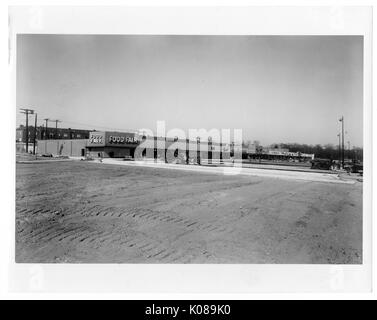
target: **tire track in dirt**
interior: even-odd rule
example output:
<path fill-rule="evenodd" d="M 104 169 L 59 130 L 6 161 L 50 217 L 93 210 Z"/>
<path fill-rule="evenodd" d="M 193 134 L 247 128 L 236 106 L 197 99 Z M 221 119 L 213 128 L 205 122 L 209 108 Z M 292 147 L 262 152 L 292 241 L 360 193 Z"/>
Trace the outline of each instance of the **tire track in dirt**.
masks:
<path fill-rule="evenodd" d="M 98 249 L 108 245 L 119 246 L 121 250 L 125 248 L 134 250 L 140 255 L 144 257 L 146 261 L 171 263 L 177 261 L 187 263 L 191 260 L 185 258 L 185 254 L 170 247 L 162 244 L 158 241 L 139 234 L 136 236 L 125 236 L 114 229 L 107 232 L 99 230 L 95 230 L 83 226 L 63 227 L 59 224 L 67 224 L 71 219 L 69 216 L 64 219 L 61 219 L 59 223 L 53 223 L 46 226 L 33 229 L 32 235 L 23 240 L 42 243 L 53 241 L 69 244 L 71 246 L 86 245 L 90 247 Z M 121 207 L 103 207 L 96 204 L 76 210 L 80 215 L 93 218 L 102 217 L 126 218 L 151 223 L 161 222 L 167 224 L 178 225 L 186 230 L 178 234 L 175 238 L 200 230 L 217 230 L 224 233 L 227 229 L 212 222 L 201 222 L 197 220 L 176 216 L 175 211 L 170 213 L 143 208 L 126 209 Z M 36 208 L 23 210 L 33 214 L 49 213 L 53 214 L 56 210 Z"/>
<path fill-rule="evenodd" d="M 179 216 L 174 212 L 164 211 L 157 211 L 147 208 L 134 208 L 128 209 L 120 207 L 106 207 L 98 205 L 94 205 L 94 206 L 83 208 L 77 211 L 77 213 L 83 216 L 94 217 L 102 217 L 125 218 L 136 220 L 140 220 L 146 223 L 152 223 L 161 222 L 161 223 L 177 225 L 191 232 L 202 230 L 210 230 L 224 233 L 232 231 L 219 222 L 217 218 L 211 221 L 203 222 L 199 220 L 186 218 Z"/>
<path fill-rule="evenodd" d="M 97 204 L 90 207 L 84 207 L 79 209 L 75 208 L 76 214 L 83 216 L 130 218 L 152 224 L 158 222 L 173 225 L 178 225 L 186 230 L 185 232 L 178 234 L 177 237 L 193 232 L 202 230 L 207 231 L 225 232 L 229 230 L 222 225 L 218 225 L 216 220 L 204 222 L 199 220 L 180 217 L 175 212 L 161 211 L 156 211 L 144 208 L 133 210 L 117 207 L 103 207 Z M 53 226 L 46 229 L 38 230 L 33 236 L 28 238 L 34 241 L 51 241 L 53 240 L 75 242 L 76 237 L 78 242 L 89 243 L 95 242 L 106 243 L 111 240 L 111 232 L 107 235 L 97 231 L 85 232 L 85 230 L 78 228 L 73 230 L 61 228 L 57 228 L 54 232 Z M 24 208 L 18 210 L 19 214 L 26 215 L 56 215 L 56 210 L 51 209 L 51 204 L 37 208 Z M 43 197 L 47 195 L 55 196 L 54 190 L 60 190 L 59 186 L 44 192 L 31 193 L 28 199 Z M 151 243 L 145 243 L 142 247 L 132 243 L 132 246 L 142 251 L 156 250 L 156 246 Z M 162 258 L 158 252 L 153 256 L 164 260 L 172 254 L 172 252 L 167 253 Z M 221 189 L 225 190 L 232 187 L 233 183 L 231 185 Z M 238 187 L 245 185 L 237 183 Z M 134 194 L 127 197 L 128 198 L 133 198 Z M 213 181 L 206 181 L 208 185 Z M 68 212 L 71 209 L 66 208 Z M 74 234 L 78 233 L 77 237 Z M 157 250 L 162 251 L 163 249 Z"/>

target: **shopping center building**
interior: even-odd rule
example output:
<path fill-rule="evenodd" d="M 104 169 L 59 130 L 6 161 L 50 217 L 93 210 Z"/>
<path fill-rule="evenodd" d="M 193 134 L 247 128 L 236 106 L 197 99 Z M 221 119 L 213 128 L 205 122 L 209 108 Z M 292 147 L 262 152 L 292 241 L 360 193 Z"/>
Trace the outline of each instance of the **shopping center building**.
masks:
<path fill-rule="evenodd" d="M 217 142 L 212 142 L 209 138 L 205 141 L 184 139 L 165 137 L 154 137 L 143 135 L 138 133 L 124 132 L 95 131 L 90 133 L 88 143 L 86 147 L 86 156 L 90 158 L 115 158 L 150 159 L 170 162 L 189 163 L 200 163 L 202 160 L 210 162 L 220 161 L 231 157 L 234 152 L 234 147 L 229 144 L 224 144 Z"/>
<path fill-rule="evenodd" d="M 120 158 L 140 160 L 152 160 L 173 163 L 215 163 L 235 159 L 254 160 L 308 162 L 314 158 L 314 154 L 308 154 L 297 152 L 290 152 L 288 149 L 282 148 L 278 145 L 273 145 L 266 147 L 252 144 L 247 147 L 243 146 L 235 146 L 234 143 L 222 143 L 213 141 L 209 138 L 205 138 L 193 140 L 168 137 L 158 137 L 143 135 L 138 132 L 90 131 L 87 139 L 63 139 L 39 140 L 37 150 L 38 154 L 49 154 L 62 156 L 85 157 L 89 159 L 114 158 Z"/>
<path fill-rule="evenodd" d="M 248 145 L 247 152 L 248 158 L 253 160 L 258 159 L 258 160 L 277 161 L 305 162 L 309 162 L 309 161 L 314 159 L 314 154 L 303 153 L 299 152 L 291 152 L 289 149 L 281 147 L 280 145 L 276 144 L 266 147 L 254 144 Z"/>

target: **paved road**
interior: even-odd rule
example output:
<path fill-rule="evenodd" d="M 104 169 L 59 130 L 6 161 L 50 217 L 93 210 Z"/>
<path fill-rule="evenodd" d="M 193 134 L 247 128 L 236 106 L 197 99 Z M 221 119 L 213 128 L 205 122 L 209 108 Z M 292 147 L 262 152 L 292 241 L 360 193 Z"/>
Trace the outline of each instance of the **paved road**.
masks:
<path fill-rule="evenodd" d="M 299 180 L 312 181 L 347 184 L 351 184 L 355 183 L 355 180 L 348 179 L 344 179 L 340 176 L 328 172 L 304 171 L 282 170 L 271 167 L 262 169 L 252 167 L 222 166 L 208 166 L 190 165 L 174 164 L 156 163 L 152 161 L 124 161 L 116 159 L 111 159 L 107 158 L 102 160 L 102 164 L 109 164 L 123 166 L 135 166 L 169 170 L 176 170 L 196 172 L 211 174 L 234 175 L 252 176 L 263 177 Z M 88 162 L 91 163 L 98 163 L 98 161 Z"/>

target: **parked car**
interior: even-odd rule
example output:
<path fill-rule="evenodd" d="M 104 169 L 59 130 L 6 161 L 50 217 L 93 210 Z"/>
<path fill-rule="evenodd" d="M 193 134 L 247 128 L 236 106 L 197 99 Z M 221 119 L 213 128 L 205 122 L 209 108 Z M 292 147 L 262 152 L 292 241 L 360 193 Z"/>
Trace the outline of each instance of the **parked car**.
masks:
<path fill-rule="evenodd" d="M 311 169 L 317 169 L 326 170 L 330 170 L 332 165 L 332 161 L 329 159 L 315 159 L 310 161 L 311 163 Z"/>
<path fill-rule="evenodd" d="M 345 166 L 344 168 L 347 172 L 352 173 L 360 173 L 362 176 L 363 172 L 363 164 L 361 163 L 352 162 L 354 163 L 350 163 L 346 165 Z"/>
<path fill-rule="evenodd" d="M 52 157 L 54 156 L 50 153 L 46 153 L 42 154 L 42 157 Z"/>

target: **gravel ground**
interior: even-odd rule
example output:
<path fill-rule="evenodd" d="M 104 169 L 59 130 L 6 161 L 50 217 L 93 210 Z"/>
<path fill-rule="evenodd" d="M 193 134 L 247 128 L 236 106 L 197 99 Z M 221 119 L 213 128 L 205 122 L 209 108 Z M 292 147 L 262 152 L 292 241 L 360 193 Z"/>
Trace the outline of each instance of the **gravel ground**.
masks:
<path fill-rule="evenodd" d="M 251 176 L 175 170 L 137 166 L 120 166 L 111 164 L 89 163 L 83 161 L 47 162 L 39 163 L 18 163 L 16 174 L 16 262 L 75 263 L 281 263 L 358 264 L 362 262 L 362 182 L 355 180 L 354 184 L 348 184 Z"/>

